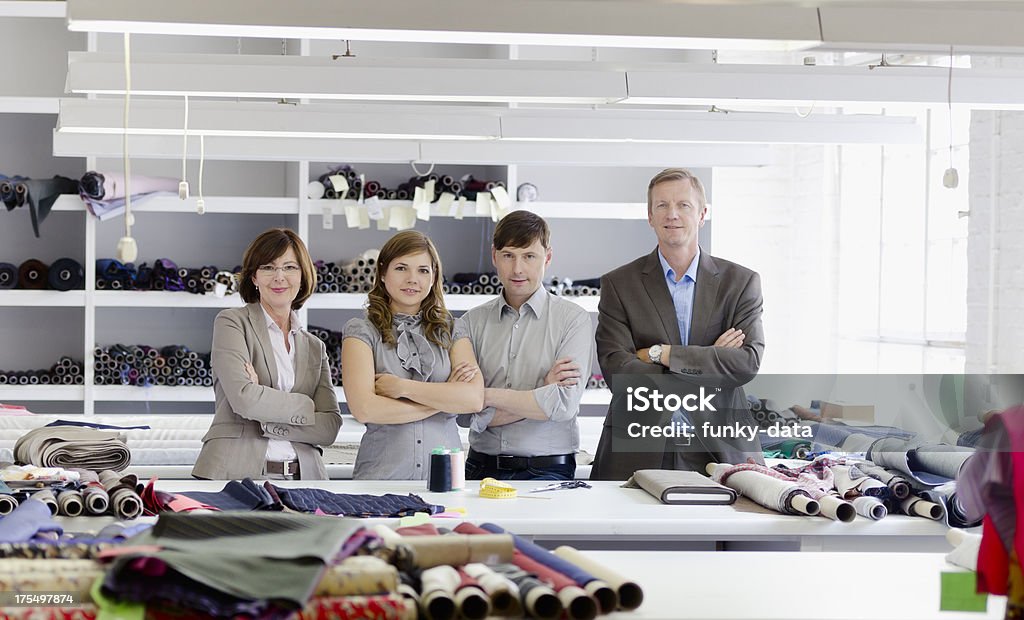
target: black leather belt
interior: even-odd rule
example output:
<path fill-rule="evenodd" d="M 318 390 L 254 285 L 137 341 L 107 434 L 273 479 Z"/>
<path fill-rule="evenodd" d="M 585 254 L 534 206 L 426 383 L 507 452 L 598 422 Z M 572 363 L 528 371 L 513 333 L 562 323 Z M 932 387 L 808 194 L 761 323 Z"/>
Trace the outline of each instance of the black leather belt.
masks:
<path fill-rule="evenodd" d="M 270 474 L 290 476 L 298 476 L 299 472 L 299 461 L 266 461 L 266 473 Z"/>
<path fill-rule="evenodd" d="M 544 467 L 569 464 L 570 460 L 575 458 L 573 454 L 528 457 L 505 455 L 488 455 L 470 449 L 467 461 L 477 462 L 488 468 L 502 470 L 520 471 L 533 467 Z"/>

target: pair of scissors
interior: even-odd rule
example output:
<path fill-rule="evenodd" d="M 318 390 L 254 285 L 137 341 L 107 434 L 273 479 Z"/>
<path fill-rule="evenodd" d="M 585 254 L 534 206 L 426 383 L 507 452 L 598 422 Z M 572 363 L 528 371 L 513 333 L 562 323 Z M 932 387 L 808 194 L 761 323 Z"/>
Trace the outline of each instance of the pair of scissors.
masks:
<path fill-rule="evenodd" d="M 542 492 L 565 489 L 586 488 L 593 488 L 587 482 L 580 480 L 573 480 L 569 481 L 556 482 L 527 491 L 530 493 Z"/>

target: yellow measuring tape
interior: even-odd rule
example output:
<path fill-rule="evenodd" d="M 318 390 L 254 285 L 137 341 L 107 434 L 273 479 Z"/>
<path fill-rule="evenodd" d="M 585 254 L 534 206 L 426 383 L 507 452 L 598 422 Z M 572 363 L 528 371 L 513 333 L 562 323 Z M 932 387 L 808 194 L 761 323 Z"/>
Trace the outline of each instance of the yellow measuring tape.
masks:
<path fill-rule="evenodd" d="M 499 481 L 493 478 L 484 478 L 480 484 L 480 496 L 492 499 L 511 499 L 517 497 L 517 490 L 511 485 L 507 483 Z"/>

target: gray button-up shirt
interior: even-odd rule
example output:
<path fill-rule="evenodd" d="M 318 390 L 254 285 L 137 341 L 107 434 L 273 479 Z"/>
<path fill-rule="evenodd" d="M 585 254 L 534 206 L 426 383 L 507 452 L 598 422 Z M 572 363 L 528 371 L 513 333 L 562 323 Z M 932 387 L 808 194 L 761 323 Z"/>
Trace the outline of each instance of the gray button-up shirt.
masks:
<path fill-rule="evenodd" d="M 474 450 L 488 455 L 543 456 L 575 453 L 579 445 L 579 432 L 576 418 L 592 365 L 593 335 L 590 314 L 576 304 L 549 293 L 542 286 L 516 311 L 500 296 L 469 311 L 462 318 L 467 322 L 476 358 L 481 369 L 486 387 L 531 391 L 538 405 L 547 414 L 548 420 L 524 419 L 514 423 L 492 428 L 486 426 L 494 415 L 493 407 L 473 416 L 460 416 L 460 423 L 470 425 L 470 444 Z M 582 376 L 576 386 L 544 385 L 545 377 L 556 360 L 569 357 L 579 366 Z"/>
<path fill-rule="evenodd" d="M 366 424 L 366 430 L 361 440 L 353 471 L 353 479 L 385 480 L 389 479 L 410 480 L 427 478 L 431 449 L 441 446 L 449 449 L 462 447 L 454 414 L 440 412 L 422 420 L 403 424 Z M 369 345 L 374 355 L 375 373 L 388 373 L 400 378 L 434 382 L 446 382 L 451 372 L 449 352 L 428 341 L 423 334 L 419 316 L 396 315 L 393 324 L 396 331 L 397 347 L 384 343 L 378 330 L 365 318 L 350 319 L 343 328 L 343 338 L 357 338 Z M 452 343 L 468 336 L 466 324 L 460 319 L 454 319 Z"/>

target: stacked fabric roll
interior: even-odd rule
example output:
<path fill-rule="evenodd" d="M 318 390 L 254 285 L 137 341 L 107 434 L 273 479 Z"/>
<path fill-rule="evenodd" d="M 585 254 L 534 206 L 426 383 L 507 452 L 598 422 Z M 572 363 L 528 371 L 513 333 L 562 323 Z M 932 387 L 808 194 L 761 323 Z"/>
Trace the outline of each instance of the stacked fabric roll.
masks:
<path fill-rule="evenodd" d="M 66 356 L 63 356 L 49 369 L 17 371 L 0 371 L 0 385 L 82 385 L 84 382 L 83 363 Z"/>
<path fill-rule="evenodd" d="M 313 326 L 309 326 L 307 330 L 325 343 L 330 366 L 331 378 L 334 385 L 338 386 L 342 385 L 341 353 L 343 336 L 341 332 L 333 331 L 326 328 Z"/>
<path fill-rule="evenodd" d="M 126 201 L 125 192 L 126 188 L 125 177 L 120 173 L 89 171 L 78 182 L 77 192 L 91 213 L 102 221 L 123 213 Z M 136 206 L 151 197 L 162 193 L 169 194 L 178 192 L 180 179 L 165 177 L 152 177 L 131 175 L 132 202 Z"/>
<path fill-rule="evenodd" d="M 49 265 L 37 259 L 29 259 L 16 266 L 13 264 L 0 262 L 0 289 L 20 289 L 39 290 L 48 289 L 61 291 L 78 290 L 84 288 L 84 270 L 81 264 L 72 258 L 60 258 Z"/>
<path fill-rule="evenodd" d="M 550 292 L 557 295 L 569 297 L 575 297 L 596 296 L 600 295 L 600 278 L 595 278 L 576 280 L 565 278 L 553 277 L 547 286 L 547 288 Z"/>
<path fill-rule="evenodd" d="M 213 386 L 213 381 L 210 363 L 210 354 L 193 351 L 182 345 L 172 345 L 159 348 L 145 345 L 128 345 L 116 344 L 109 347 L 97 347 L 94 352 L 95 381 L 97 385 L 129 385 L 146 387 L 155 385 L 178 386 Z"/>
<path fill-rule="evenodd" d="M 608 389 L 607 383 L 603 375 L 599 374 L 592 374 L 587 383 L 587 389 Z"/>
<path fill-rule="evenodd" d="M 504 290 L 496 273 L 461 272 L 453 275 L 449 281 L 444 283 L 442 291 L 446 294 L 459 294 L 492 295 L 499 294 Z"/>
<path fill-rule="evenodd" d="M 371 249 L 350 260 L 337 262 L 315 261 L 314 265 L 316 269 L 317 278 L 316 293 L 366 293 L 372 288 L 375 279 L 376 263 L 379 253 L 379 249 Z"/>
<path fill-rule="evenodd" d="M 131 290 L 184 291 L 195 294 L 216 294 L 220 296 L 236 293 L 238 289 L 238 275 L 241 271 L 241 267 L 237 266 L 230 272 L 211 265 L 197 268 L 178 267 L 171 259 L 162 258 L 156 260 L 151 268 L 146 262 L 137 267 L 131 263 L 122 263 L 114 259 L 97 259 L 96 264 L 96 290 Z"/>
<path fill-rule="evenodd" d="M 59 195 L 64 194 L 76 194 L 78 190 L 78 181 L 60 176 L 55 176 L 50 179 L 33 179 L 16 175 L 11 177 L 0 174 L 0 200 L 9 212 L 24 205 L 29 208 L 34 235 L 38 238 L 41 224 L 48 216 Z"/>
<path fill-rule="evenodd" d="M 432 202 L 437 201 L 444 192 L 459 197 L 465 196 L 468 200 L 475 200 L 479 192 L 489 192 L 498 187 L 506 187 L 504 181 L 496 180 L 477 180 L 470 173 L 457 180 L 451 175 L 435 172 L 425 175 L 414 176 L 392 188 L 387 187 L 378 180 L 366 180 L 364 186 L 363 177 L 353 166 L 343 165 L 331 169 L 309 183 L 307 190 L 309 199 L 346 199 L 355 200 L 375 197 L 382 200 L 412 200 L 417 188 L 425 189 L 429 182 L 433 181 L 433 195 L 427 197 Z"/>

